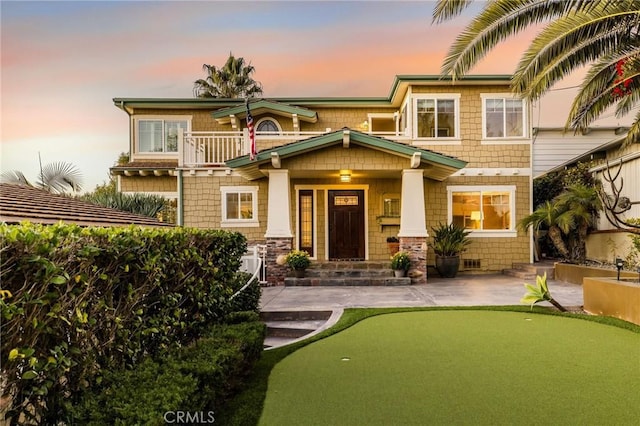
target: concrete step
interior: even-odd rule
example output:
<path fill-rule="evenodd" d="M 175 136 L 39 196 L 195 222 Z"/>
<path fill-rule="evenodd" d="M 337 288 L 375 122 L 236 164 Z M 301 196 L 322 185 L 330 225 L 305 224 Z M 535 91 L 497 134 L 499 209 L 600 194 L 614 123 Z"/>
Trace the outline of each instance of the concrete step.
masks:
<path fill-rule="evenodd" d="M 312 278 L 355 278 L 378 277 L 389 277 L 393 276 L 393 271 L 389 268 L 383 268 L 381 269 L 307 269 L 305 273 L 305 277 Z"/>
<path fill-rule="evenodd" d="M 264 344 L 265 349 L 285 345 L 310 334 L 323 327 L 327 322 L 333 313 L 332 311 L 264 311 L 259 314 L 261 319 L 267 326 L 267 333 Z"/>
<path fill-rule="evenodd" d="M 407 277 L 403 277 L 397 278 L 390 275 L 391 271 L 387 271 L 389 276 L 342 277 L 314 277 L 296 278 L 288 277 L 284 279 L 284 285 L 287 286 L 392 286 L 411 285 L 411 278 Z"/>
<path fill-rule="evenodd" d="M 501 272 L 505 275 L 512 276 L 528 280 L 535 280 L 537 275 L 543 276 L 546 272 L 548 279 L 553 279 L 555 275 L 555 268 L 553 263 L 545 262 L 539 262 L 535 263 L 514 263 L 510 269 L 505 269 Z"/>

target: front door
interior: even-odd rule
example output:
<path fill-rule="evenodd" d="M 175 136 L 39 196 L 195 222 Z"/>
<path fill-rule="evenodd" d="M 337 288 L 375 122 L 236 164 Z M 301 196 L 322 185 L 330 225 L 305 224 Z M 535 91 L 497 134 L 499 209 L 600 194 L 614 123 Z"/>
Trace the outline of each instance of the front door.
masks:
<path fill-rule="evenodd" d="M 364 190 L 328 190 L 328 197 L 329 231 L 329 260 L 364 260 L 365 256 L 365 235 L 364 216 L 365 212 L 364 203 Z"/>

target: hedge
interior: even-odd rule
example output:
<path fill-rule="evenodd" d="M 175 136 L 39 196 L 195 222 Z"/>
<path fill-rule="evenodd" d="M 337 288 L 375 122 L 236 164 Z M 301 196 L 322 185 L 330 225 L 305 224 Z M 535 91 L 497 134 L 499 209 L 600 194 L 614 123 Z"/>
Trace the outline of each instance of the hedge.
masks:
<path fill-rule="evenodd" d="M 229 298 L 241 283 L 237 276 L 240 260 L 246 249 L 246 240 L 241 234 L 215 230 L 198 230 L 185 228 L 151 229 L 132 226 L 127 228 L 83 228 L 73 225 L 44 226 L 25 223 L 20 225 L 0 224 L 0 297 L 2 321 L 0 358 L 6 383 L 2 394 L 10 396 L 11 406 L 7 414 L 14 424 L 25 422 L 53 423 L 68 416 L 68 411 L 82 391 L 98 385 L 103 379 L 103 372 L 131 368 L 147 357 L 154 358 L 172 348 L 187 345 L 203 336 L 212 324 L 218 323 L 234 309 L 257 310 L 255 297 L 240 305 Z"/>
<path fill-rule="evenodd" d="M 102 425 L 106 424 L 127 425 L 137 424 L 156 425 L 165 424 L 164 414 L 179 412 L 200 413 L 208 419 L 215 417 L 225 402 L 239 387 L 246 373 L 250 371 L 262 352 L 266 326 L 256 318 L 254 322 L 215 326 L 207 335 L 188 346 L 172 350 L 155 361 L 148 359 L 132 370 L 123 370 L 107 374 L 101 387 L 85 393 L 80 401 L 72 410 L 71 424 Z"/>

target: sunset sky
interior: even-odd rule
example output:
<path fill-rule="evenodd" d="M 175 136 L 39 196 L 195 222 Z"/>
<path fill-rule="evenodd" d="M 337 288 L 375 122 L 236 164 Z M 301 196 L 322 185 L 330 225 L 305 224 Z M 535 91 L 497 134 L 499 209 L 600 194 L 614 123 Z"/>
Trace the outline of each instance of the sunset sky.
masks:
<path fill-rule="evenodd" d="M 457 20 L 436 26 L 430 24 L 434 2 L 363 2 L 220 2 L 214 1 L 174 2 L 57 2 L 1 1 L 1 170 L 21 170 L 29 179 L 36 180 L 40 152 L 43 164 L 68 160 L 83 172 L 85 189 L 89 190 L 108 179 L 108 170 L 121 152 L 128 150 L 128 122 L 126 114 L 113 105 L 113 97 L 192 97 L 193 81 L 205 77 L 201 64 L 223 65 L 230 52 L 257 67 L 254 78 L 263 84 L 265 97 L 296 96 L 388 96 L 395 74 L 437 74 L 449 46 L 477 8 Z M 508 74 L 513 72 L 520 54 L 532 36 L 531 32 L 503 44 L 473 70 L 473 74 Z M 561 94 L 565 102 L 553 102 L 554 109 L 566 104 L 572 91 L 566 91 Z M 566 81 L 563 86 L 575 85 L 577 81 Z"/>

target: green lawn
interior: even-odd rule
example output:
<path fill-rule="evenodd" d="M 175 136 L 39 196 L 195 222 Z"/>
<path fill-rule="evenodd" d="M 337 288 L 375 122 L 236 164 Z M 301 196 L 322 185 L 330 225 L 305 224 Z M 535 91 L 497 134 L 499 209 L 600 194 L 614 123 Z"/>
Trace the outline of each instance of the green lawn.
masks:
<path fill-rule="evenodd" d="M 271 370 L 260 425 L 328 425 L 485 424 L 489 425 L 516 424 L 636 425 L 640 416 L 640 333 L 591 321 L 536 313 L 480 310 L 433 310 L 379 315 L 365 319 L 338 333 L 300 348 L 276 364 Z"/>

